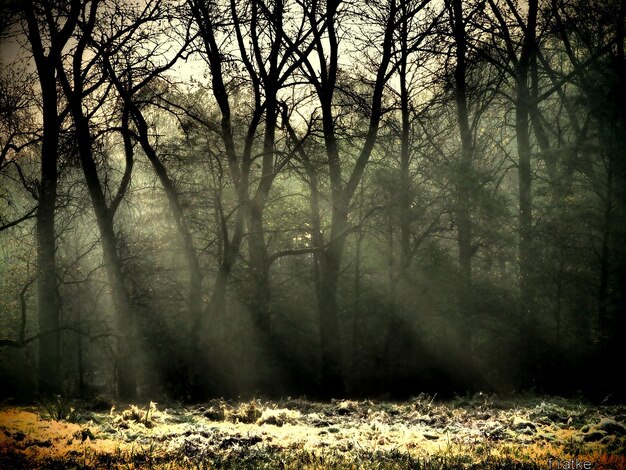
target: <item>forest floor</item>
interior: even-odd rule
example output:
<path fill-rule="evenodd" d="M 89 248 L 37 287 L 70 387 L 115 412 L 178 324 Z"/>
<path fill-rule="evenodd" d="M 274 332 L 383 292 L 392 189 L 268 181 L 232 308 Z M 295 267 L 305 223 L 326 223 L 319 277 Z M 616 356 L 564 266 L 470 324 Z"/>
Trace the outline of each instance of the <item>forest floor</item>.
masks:
<path fill-rule="evenodd" d="M 113 404 L 103 401 L 70 405 L 60 400 L 31 406 L 3 406 L 0 410 L 0 468 L 171 468 L 390 469 L 455 469 L 459 468 L 492 469 L 626 469 L 626 405 L 593 405 L 581 401 L 550 397 L 502 398 L 480 394 L 474 396 L 443 401 L 425 395 L 403 402 L 375 401 L 336 401 L 325 403 L 303 400 L 232 402 L 218 400 L 191 406 L 152 403 L 142 406 Z"/>

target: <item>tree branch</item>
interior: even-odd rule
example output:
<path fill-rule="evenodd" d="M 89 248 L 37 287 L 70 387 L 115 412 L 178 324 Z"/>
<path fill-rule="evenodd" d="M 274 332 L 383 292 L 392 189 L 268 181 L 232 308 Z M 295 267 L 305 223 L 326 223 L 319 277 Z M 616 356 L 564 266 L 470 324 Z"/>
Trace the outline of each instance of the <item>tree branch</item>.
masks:
<path fill-rule="evenodd" d="M 0 232 L 10 228 L 19 224 L 24 221 L 35 217 L 35 215 L 34 215 L 38 208 L 38 206 L 36 206 L 33 208 L 27 213 L 23 216 L 15 220 L 0 226 Z"/>

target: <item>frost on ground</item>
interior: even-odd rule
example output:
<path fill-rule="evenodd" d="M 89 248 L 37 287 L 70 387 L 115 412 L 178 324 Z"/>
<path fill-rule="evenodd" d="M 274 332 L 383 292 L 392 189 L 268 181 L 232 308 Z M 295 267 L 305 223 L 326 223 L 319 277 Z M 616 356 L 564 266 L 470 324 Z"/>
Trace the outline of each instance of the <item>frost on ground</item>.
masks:
<path fill-rule="evenodd" d="M 626 406 L 600 406 L 560 398 L 540 397 L 506 399 L 479 394 L 471 397 L 442 402 L 424 395 L 404 402 L 352 401 L 315 402 L 299 399 L 274 402 L 256 400 L 238 403 L 218 400 L 195 406 L 150 403 L 142 406 L 134 405 L 83 404 L 71 406 L 62 406 L 4 407 L 0 412 L 0 468 L 333 468 L 411 468 L 442 469 L 465 468 L 558 468 L 575 468 L 575 463 L 588 462 L 593 469 L 626 469 Z"/>

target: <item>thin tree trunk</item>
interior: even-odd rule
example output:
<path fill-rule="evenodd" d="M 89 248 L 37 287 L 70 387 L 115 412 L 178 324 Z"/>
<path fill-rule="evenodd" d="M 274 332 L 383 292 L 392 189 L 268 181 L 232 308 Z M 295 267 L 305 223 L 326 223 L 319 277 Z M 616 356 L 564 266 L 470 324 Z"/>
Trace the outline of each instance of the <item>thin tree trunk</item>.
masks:
<path fill-rule="evenodd" d="M 516 73 L 516 95 L 515 108 L 516 114 L 515 125 L 518 156 L 519 206 L 519 276 L 520 298 L 520 338 L 522 342 L 520 346 L 525 353 L 527 379 L 531 379 L 535 375 L 537 343 L 538 338 L 535 326 L 534 311 L 535 295 L 532 280 L 532 227 L 533 223 L 532 210 L 532 184 L 530 127 L 531 97 L 528 80 L 531 66 L 536 51 L 535 36 L 537 13 L 537 0 L 530 0 L 528 7 L 528 17 L 522 50 Z"/>
<path fill-rule="evenodd" d="M 337 298 L 339 275 L 347 224 L 347 204 L 342 193 L 338 151 L 334 131 L 334 119 L 330 110 L 330 102 L 323 106 L 323 125 L 331 177 L 331 192 L 332 210 L 330 236 L 330 240 L 318 257 L 318 266 L 319 282 L 317 295 L 318 305 L 318 318 L 320 338 L 321 358 L 322 391 L 325 396 L 332 397 L 342 396 L 344 392 L 341 350 L 338 315 L 338 302 Z"/>
<path fill-rule="evenodd" d="M 343 357 L 341 346 L 338 313 L 338 286 L 341 262 L 347 234 L 350 203 L 357 189 L 376 142 L 380 121 L 382 117 L 382 98 L 390 63 L 397 9 L 395 0 L 389 0 L 389 15 L 385 27 L 382 54 L 373 90 L 368 129 L 363 146 L 345 184 L 342 179 L 341 162 L 335 131 L 335 119 L 333 113 L 333 97 L 336 85 L 338 69 L 338 39 L 335 27 L 336 15 L 339 2 L 330 0 L 326 5 L 328 48 L 319 46 L 317 53 L 322 58 L 328 57 L 328 63 L 324 63 L 321 81 L 317 89 L 320 102 L 322 115 L 322 127 L 328 163 L 331 192 L 331 216 L 330 239 L 319 256 L 319 269 L 320 281 L 318 293 L 318 315 L 320 334 L 322 377 L 322 386 L 327 396 L 337 396 L 345 393 L 345 385 L 343 381 Z"/>
<path fill-rule="evenodd" d="M 457 122 L 459 127 L 461 142 L 461 158 L 459 167 L 457 190 L 456 215 L 459 266 L 460 272 L 460 280 L 458 290 L 459 311 L 461 316 L 460 323 L 459 344 L 460 348 L 468 358 L 472 358 L 474 328 L 472 316 L 473 312 L 471 292 L 472 278 L 472 259 L 473 255 L 472 240 L 471 201 L 473 186 L 472 168 L 473 164 L 473 139 L 470 127 L 466 79 L 467 69 L 466 63 L 467 45 L 467 38 L 461 0 L 454 0 L 452 4 L 454 24 L 453 30 L 456 46 L 456 64 L 454 72 L 455 90 L 455 98 L 457 110 Z"/>
<path fill-rule="evenodd" d="M 395 341 L 400 328 L 401 328 L 402 322 L 398 316 L 398 303 L 396 291 L 396 285 L 397 281 L 396 268 L 393 220 L 391 214 L 390 210 L 387 219 L 386 235 L 387 241 L 387 260 L 388 268 L 387 272 L 388 286 L 388 294 L 389 304 L 388 311 L 386 315 L 386 331 L 384 345 L 384 362 L 386 369 L 386 375 L 393 376 L 395 372 L 392 368 L 394 366 L 391 355 L 392 346 Z"/>
<path fill-rule="evenodd" d="M 254 322 L 259 334 L 268 341 L 271 333 L 269 305 L 270 299 L 270 284 L 269 261 L 267 245 L 265 238 L 264 219 L 264 211 L 274 178 L 275 131 L 277 120 L 277 114 L 276 91 L 271 87 L 267 87 L 266 94 L 265 126 L 263 150 L 261 179 L 254 196 L 249 202 L 248 210 L 249 261 L 252 274 L 254 290 L 253 307 Z"/>
<path fill-rule="evenodd" d="M 80 117 L 76 122 L 79 152 L 81 156 L 81 164 L 94 210 L 101 238 L 105 267 L 109 281 L 116 320 L 117 358 L 117 393 L 120 398 L 134 398 L 136 394 L 136 376 L 135 321 L 128 297 L 123 274 L 122 266 L 117 249 L 113 220 L 113 215 L 107 206 L 103 189 L 101 185 L 91 150 L 89 129 L 85 123 L 80 124 Z"/>
<path fill-rule="evenodd" d="M 81 58 L 82 54 L 81 41 L 74 56 L 73 90 L 66 76 L 61 61 L 57 65 L 57 71 L 66 94 L 75 126 L 78 151 L 89 194 L 96 217 L 101 239 L 105 267 L 109 281 L 116 322 L 116 349 L 117 393 L 120 398 L 135 398 L 137 390 L 136 371 L 135 323 L 126 288 L 121 263 L 117 249 L 113 218 L 115 213 L 108 207 L 93 155 L 91 134 L 88 119 L 83 112 L 82 105 L 83 90 L 81 79 Z"/>
<path fill-rule="evenodd" d="M 616 38 L 617 52 L 616 57 L 617 71 L 617 116 L 619 121 L 617 127 L 619 143 L 618 148 L 622 150 L 626 144 L 626 56 L 625 52 L 626 26 L 623 21 L 626 16 L 626 0 L 621 0 L 619 14 L 617 17 L 617 31 Z M 626 266 L 622 265 L 619 277 L 619 287 L 621 299 L 620 310 L 621 316 L 618 320 L 618 324 L 619 332 L 616 332 L 615 337 L 619 338 L 626 330 Z M 623 161 L 622 155 L 616 156 L 616 161 L 620 165 L 618 170 L 622 180 L 626 180 L 626 167 Z"/>
<path fill-rule="evenodd" d="M 598 299 L 598 319 L 601 342 L 601 347 L 609 333 L 608 328 L 608 317 L 607 313 L 609 301 L 609 284 L 611 272 L 611 257 L 610 244 L 613 228 L 613 213 L 614 209 L 613 198 L 613 174 L 611 161 L 609 161 L 609 165 L 607 169 L 607 191 L 605 195 L 605 203 L 600 256 L 600 265 Z"/>
<path fill-rule="evenodd" d="M 188 304 L 191 322 L 194 326 L 202 314 L 203 305 L 202 298 L 202 282 L 203 278 L 192 235 L 187 225 L 181 204 L 179 194 L 165 167 L 150 142 L 148 132 L 148 126 L 142 113 L 135 105 L 129 102 L 133 116 L 137 126 L 139 142 L 159 179 L 168 200 L 171 213 L 179 235 L 189 274 Z"/>
<path fill-rule="evenodd" d="M 400 249 L 401 259 L 399 265 L 401 271 L 409 263 L 410 253 L 411 220 L 410 179 L 410 123 L 409 94 L 407 86 L 407 60 L 408 48 L 407 39 L 408 33 L 407 20 L 407 7 L 406 2 L 402 2 L 402 14 L 404 18 L 401 27 L 401 52 L 399 72 L 401 108 L 401 144 L 399 176 L 400 187 L 399 196 L 400 230 Z"/>
<path fill-rule="evenodd" d="M 251 38 L 258 69 L 256 73 L 251 66 L 247 67 L 252 81 L 256 84 L 255 88 L 257 104 L 260 100 L 259 89 L 262 83 L 265 99 L 265 109 L 263 150 L 260 181 L 248 204 L 248 233 L 249 261 L 253 284 L 253 295 L 252 308 L 253 320 L 259 340 L 260 354 L 256 354 L 256 368 L 259 373 L 260 387 L 269 391 L 275 387 L 275 375 L 267 369 L 285 362 L 281 355 L 281 349 L 275 347 L 275 339 L 272 335 L 270 313 L 270 264 L 264 226 L 264 212 L 275 176 L 275 147 L 278 106 L 277 97 L 279 84 L 283 79 L 279 57 L 283 39 L 283 1 L 275 2 L 272 11 L 262 13 L 275 29 L 274 35 L 270 40 L 270 47 L 266 60 L 261 59 L 264 55 L 259 43 L 257 24 L 259 12 L 264 10 L 257 1 L 252 1 L 252 13 Z M 241 55 L 246 55 L 245 49 L 240 43 Z"/>

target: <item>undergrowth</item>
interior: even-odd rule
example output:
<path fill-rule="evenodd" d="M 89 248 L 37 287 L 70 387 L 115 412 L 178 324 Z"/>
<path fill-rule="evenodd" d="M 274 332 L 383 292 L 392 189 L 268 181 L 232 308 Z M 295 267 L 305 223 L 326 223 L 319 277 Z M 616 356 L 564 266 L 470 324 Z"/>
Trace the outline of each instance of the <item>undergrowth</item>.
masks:
<path fill-rule="evenodd" d="M 107 454 L 98 454 L 88 451 L 86 455 L 75 455 L 62 460 L 48 459 L 35 468 L 32 461 L 27 462 L 21 454 L 0 453 L 0 464 L 1 468 L 24 469 L 40 468 L 51 469 L 132 469 L 137 468 L 170 470 L 187 469 L 198 469 L 251 470 L 255 469 L 350 470 L 360 469 L 375 470 L 453 470 L 461 469 L 483 470 L 539 470 L 540 466 L 532 462 L 521 462 L 506 458 L 497 458 L 491 457 L 478 461 L 469 456 L 441 455 L 430 457 L 415 457 L 399 451 L 362 451 L 351 453 L 329 450 L 316 452 L 302 449 L 287 452 L 274 449 L 256 449 L 244 448 L 234 449 L 228 453 L 198 456 L 191 456 L 179 452 L 168 454 L 156 452 L 153 448 L 147 447 Z"/>
<path fill-rule="evenodd" d="M 75 406 L 66 398 L 61 395 L 55 395 L 54 397 L 42 399 L 39 403 L 40 409 L 40 414 L 43 419 L 46 419 L 60 421 L 65 421 L 73 423 L 78 423 L 81 419 L 81 415 Z"/>

